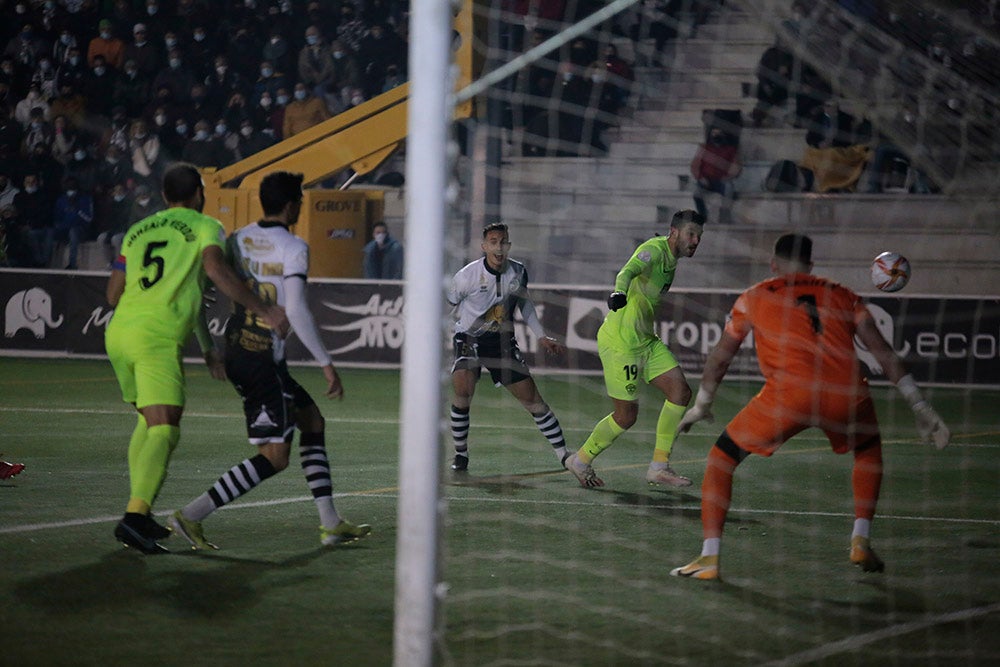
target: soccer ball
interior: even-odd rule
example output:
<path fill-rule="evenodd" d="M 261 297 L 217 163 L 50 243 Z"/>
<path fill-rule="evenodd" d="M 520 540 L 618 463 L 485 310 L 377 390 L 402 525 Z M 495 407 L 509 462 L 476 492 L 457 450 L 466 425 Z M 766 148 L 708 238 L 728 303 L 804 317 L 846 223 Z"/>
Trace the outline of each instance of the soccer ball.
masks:
<path fill-rule="evenodd" d="M 901 290 L 908 283 L 911 273 L 910 265 L 907 259 L 898 253 L 889 251 L 880 254 L 875 258 L 871 266 L 871 278 L 874 285 L 879 289 L 886 292 L 895 292 Z"/>

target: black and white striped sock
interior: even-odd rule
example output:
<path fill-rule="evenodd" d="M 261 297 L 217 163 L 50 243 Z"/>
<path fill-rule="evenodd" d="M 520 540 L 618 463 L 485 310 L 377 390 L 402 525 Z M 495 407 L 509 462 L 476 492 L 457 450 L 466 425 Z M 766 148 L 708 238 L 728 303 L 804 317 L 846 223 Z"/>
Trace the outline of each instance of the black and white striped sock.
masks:
<path fill-rule="evenodd" d="M 276 471 L 270 461 L 261 453 L 234 466 L 219 478 L 210 489 L 183 508 L 182 512 L 185 517 L 194 521 L 201 521 L 216 509 L 229 503 L 247 493 L 268 478 L 274 475 Z"/>
<path fill-rule="evenodd" d="M 301 465 L 308 485 L 313 496 L 323 526 L 334 528 L 340 520 L 333 502 L 332 493 L 332 483 L 329 463 L 326 450 L 324 433 L 302 433 L 299 440 Z"/>
<path fill-rule="evenodd" d="M 566 453 L 566 445 L 560 424 L 553 412 L 551 410 L 539 415 L 532 415 L 537 426 L 540 431 L 551 444 L 558 459 L 562 461 Z"/>
<path fill-rule="evenodd" d="M 456 454 L 468 457 L 468 436 L 470 428 L 470 408 L 458 408 L 452 404 L 450 413 L 453 442 Z"/>

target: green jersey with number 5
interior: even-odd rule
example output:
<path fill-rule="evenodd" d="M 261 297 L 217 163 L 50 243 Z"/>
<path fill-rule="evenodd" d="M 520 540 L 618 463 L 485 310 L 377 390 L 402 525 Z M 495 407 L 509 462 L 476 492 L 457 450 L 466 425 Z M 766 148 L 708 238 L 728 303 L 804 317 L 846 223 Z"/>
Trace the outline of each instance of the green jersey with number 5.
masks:
<path fill-rule="evenodd" d="M 118 326 L 135 325 L 137 333 L 172 338 L 182 345 L 193 330 L 202 303 L 203 291 L 206 281 L 202 253 L 209 246 L 225 247 L 225 230 L 218 220 L 188 208 L 174 207 L 159 212 L 133 224 L 125 235 L 116 268 L 124 261 L 125 287 L 110 324 Z"/>

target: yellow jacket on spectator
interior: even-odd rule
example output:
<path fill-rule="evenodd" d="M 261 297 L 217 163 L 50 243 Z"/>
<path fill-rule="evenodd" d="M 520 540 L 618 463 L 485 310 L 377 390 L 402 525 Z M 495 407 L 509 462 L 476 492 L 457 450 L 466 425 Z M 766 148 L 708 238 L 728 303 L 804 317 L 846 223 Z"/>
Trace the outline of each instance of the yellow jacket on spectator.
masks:
<path fill-rule="evenodd" d="M 305 100 L 295 100 L 289 103 L 285 110 L 283 126 L 283 137 L 288 138 L 309 128 L 325 120 L 330 117 L 324 102 L 318 98 L 310 95 Z"/>

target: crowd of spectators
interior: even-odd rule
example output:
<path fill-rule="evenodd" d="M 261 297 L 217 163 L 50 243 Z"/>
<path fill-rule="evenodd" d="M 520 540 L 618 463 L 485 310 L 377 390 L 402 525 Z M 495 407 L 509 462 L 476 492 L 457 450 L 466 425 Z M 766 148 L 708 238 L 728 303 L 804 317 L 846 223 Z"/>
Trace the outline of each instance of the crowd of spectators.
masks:
<path fill-rule="evenodd" d="M 815 187 L 821 191 L 849 191 L 876 192 L 902 189 L 914 192 L 934 192 L 940 188 L 910 164 L 916 156 L 931 159 L 943 174 L 956 173 L 961 159 L 991 161 L 1000 158 L 997 130 L 1000 72 L 995 65 L 1000 55 L 1000 6 L 995 2 L 976 0 L 928 9 L 896 0 L 794 0 L 775 43 L 762 54 L 757 68 L 757 104 L 751 115 L 755 127 L 777 127 L 787 124 L 808 129 L 804 166 L 816 172 Z M 877 95 L 878 105 L 868 104 L 871 123 L 861 119 L 867 130 L 847 141 L 843 126 L 844 111 L 837 108 L 829 74 L 836 75 L 841 90 L 853 90 L 856 98 Z M 795 54 L 804 51 L 837 64 L 836 71 L 821 73 Z M 909 139 L 914 145 L 908 152 L 900 149 L 899 138 Z"/>
<path fill-rule="evenodd" d="M 69 246 L 68 268 L 76 268 L 79 242 L 99 238 L 110 258 L 126 227 L 159 207 L 159 178 L 168 163 L 182 159 L 201 167 L 224 167 L 406 81 L 408 3 L 404 0 L 45 0 L 0 0 L 0 233 L 0 265 L 31 267 L 63 266 L 53 252 L 62 242 Z"/>

